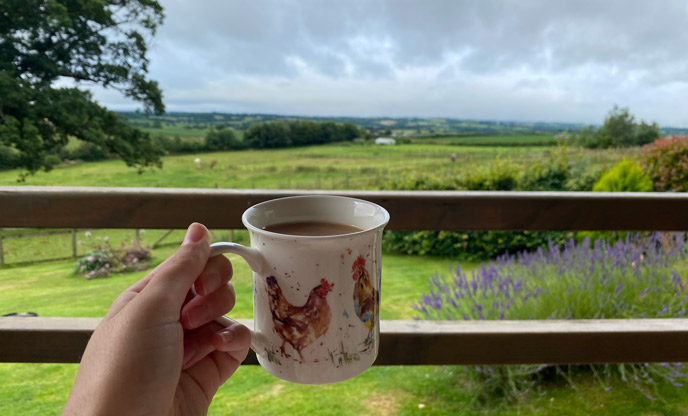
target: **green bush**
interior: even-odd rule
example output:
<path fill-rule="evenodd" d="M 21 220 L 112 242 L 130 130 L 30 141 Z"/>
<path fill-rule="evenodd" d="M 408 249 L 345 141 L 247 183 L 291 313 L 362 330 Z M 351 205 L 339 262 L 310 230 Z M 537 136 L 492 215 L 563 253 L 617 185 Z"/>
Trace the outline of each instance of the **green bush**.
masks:
<path fill-rule="evenodd" d="M 602 175 L 600 179 L 593 185 L 593 192 L 649 192 L 653 190 L 652 182 L 649 177 L 642 172 L 642 168 L 630 160 L 624 159 L 610 170 Z M 628 232 L 596 231 L 582 231 L 577 233 L 577 240 L 582 241 L 587 238 L 592 245 L 596 240 L 601 239 L 607 240 L 611 242 L 627 238 Z"/>
<path fill-rule="evenodd" d="M 394 180 L 388 184 L 388 189 L 415 190 L 515 190 L 544 191 L 589 190 L 600 173 L 572 163 L 569 159 L 566 147 L 562 146 L 542 161 L 524 169 L 508 160 L 498 159 L 496 163 L 487 170 L 474 171 L 462 177 L 454 177 L 418 174 L 403 176 Z M 458 232 L 438 231 L 386 231 L 383 237 L 383 246 L 386 251 L 406 254 L 446 256 L 469 261 L 492 259 L 502 254 L 523 251 L 532 251 L 547 245 L 549 241 L 556 245 L 562 245 L 576 234 L 572 232 L 485 231 Z M 586 178 L 576 182 L 572 174 L 586 171 Z M 575 189 L 582 185 L 586 189 Z"/>
<path fill-rule="evenodd" d="M 244 147 L 242 142 L 237 137 L 232 129 L 221 127 L 210 130 L 206 135 L 204 143 L 206 150 L 211 151 L 218 151 L 240 149 Z"/>
<path fill-rule="evenodd" d="M 599 148 L 622 147 L 638 146 L 650 143 L 659 137 L 659 128 L 656 123 L 648 124 L 643 121 L 636 124 L 634 116 L 630 114 L 628 108 L 621 108 L 614 106 L 605 119 L 603 124 L 600 128 L 595 129 L 591 126 L 586 127 L 578 133 L 571 136 L 569 142 L 575 145 L 590 148 Z"/>
<path fill-rule="evenodd" d="M 653 185 L 650 177 L 644 174 L 641 167 L 628 159 L 624 159 L 603 175 L 593 187 L 593 191 L 598 192 L 649 192 L 653 190 Z"/>
<path fill-rule="evenodd" d="M 479 231 L 461 232 L 439 231 L 386 231 L 383 236 L 383 246 L 387 251 L 404 254 L 415 255 L 431 255 L 454 258 L 459 260 L 474 261 L 493 259 L 503 254 L 525 251 L 533 251 L 545 246 L 550 242 L 556 245 L 562 245 L 575 236 L 574 232 L 508 231 Z"/>
<path fill-rule="evenodd" d="M 61 149 L 59 155 L 60 159 L 65 160 L 99 161 L 108 159 L 110 155 L 109 151 L 105 148 L 89 142 L 81 142 L 75 147 L 70 149 L 66 148 Z"/>
<path fill-rule="evenodd" d="M 44 161 L 45 166 L 47 166 L 51 168 L 61 163 L 62 161 L 60 157 L 58 155 L 54 154 L 50 154 L 45 156 Z"/>
<path fill-rule="evenodd" d="M 20 166 L 20 156 L 18 152 L 9 147 L 0 144 L 0 170 L 6 170 L 15 168 Z"/>
<path fill-rule="evenodd" d="M 660 138 L 650 145 L 645 145 L 640 156 L 640 160 L 645 172 L 651 177 L 656 191 L 663 191 L 684 192 L 688 191 L 688 135 L 682 136 L 675 136 Z"/>
<path fill-rule="evenodd" d="M 519 186 L 519 168 L 510 161 L 497 158 L 491 167 L 487 171 L 468 172 L 465 177 L 459 179 L 460 186 L 464 189 L 471 190 L 516 190 Z"/>

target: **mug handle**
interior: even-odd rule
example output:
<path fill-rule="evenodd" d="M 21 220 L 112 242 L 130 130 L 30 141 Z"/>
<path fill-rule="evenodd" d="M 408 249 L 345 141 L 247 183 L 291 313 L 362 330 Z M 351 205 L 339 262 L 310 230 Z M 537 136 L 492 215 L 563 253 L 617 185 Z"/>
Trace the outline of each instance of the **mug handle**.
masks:
<path fill-rule="evenodd" d="M 232 242 L 218 242 L 210 245 L 210 252 L 209 257 L 213 257 L 225 253 L 232 253 L 243 257 L 253 271 L 260 274 L 265 267 L 266 263 L 263 257 L 257 249 L 248 247 Z M 249 328 L 251 339 L 250 348 L 257 354 L 264 355 L 267 348 L 267 341 L 264 335 L 256 331 Z M 219 324 L 225 327 L 238 322 L 225 316 L 221 316 L 214 320 Z"/>

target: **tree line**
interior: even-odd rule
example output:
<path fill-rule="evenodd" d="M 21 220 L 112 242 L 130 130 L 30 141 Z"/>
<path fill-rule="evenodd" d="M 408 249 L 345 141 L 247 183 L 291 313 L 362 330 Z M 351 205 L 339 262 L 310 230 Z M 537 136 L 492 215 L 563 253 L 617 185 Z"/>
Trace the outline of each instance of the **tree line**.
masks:
<path fill-rule="evenodd" d="M 191 153 L 248 149 L 264 149 L 294 147 L 351 141 L 356 138 L 365 136 L 367 133 L 352 123 L 342 123 L 299 120 L 290 120 L 286 121 L 272 121 L 252 124 L 243 134 L 243 141 L 238 137 L 236 131 L 223 125 L 213 126 L 202 141 L 183 140 L 177 136 L 171 138 L 160 135 L 154 137 L 154 142 L 169 153 Z"/>

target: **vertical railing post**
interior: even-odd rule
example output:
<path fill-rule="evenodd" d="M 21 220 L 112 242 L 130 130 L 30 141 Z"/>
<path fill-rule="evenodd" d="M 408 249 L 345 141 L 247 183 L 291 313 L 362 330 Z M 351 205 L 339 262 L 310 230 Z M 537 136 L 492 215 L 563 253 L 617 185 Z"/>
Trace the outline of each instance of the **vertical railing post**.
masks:
<path fill-rule="evenodd" d="M 71 229 L 72 250 L 72 256 L 73 258 L 77 258 L 77 252 L 76 229 Z"/>
<path fill-rule="evenodd" d="M 3 266 L 4 264 L 4 257 L 3 240 L 3 236 L 0 232 L 0 266 Z"/>

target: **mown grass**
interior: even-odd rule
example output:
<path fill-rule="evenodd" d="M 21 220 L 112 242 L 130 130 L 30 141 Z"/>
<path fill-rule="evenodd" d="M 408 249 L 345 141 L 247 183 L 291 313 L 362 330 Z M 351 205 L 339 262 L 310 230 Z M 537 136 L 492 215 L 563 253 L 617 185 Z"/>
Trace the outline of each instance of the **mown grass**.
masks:
<path fill-rule="evenodd" d="M 376 391 L 392 375 L 407 383 L 407 376 L 423 379 L 432 368 L 405 370 L 391 367 L 371 370 L 366 376 L 340 385 L 321 389 L 282 382 L 258 368 L 243 369 L 222 390 L 216 399 L 213 414 L 223 414 L 227 411 L 243 414 L 275 414 L 313 412 L 322 414 L 323 409 L 332 409 L 333 414 L 365 414 L 369 408 L 364 397 L 375 395 L 375 400 L 384 400 Z M 45 264 L 0 269 L 0 314 L 31 311 L 43 316 L 82 317 L 100 317 L 104 315 L 112 301 L 127 287 L 144 276 L 146 272 L 119 275 L 89 281 L 73 275 L 73 261 L 63 261 Z M 68 394 L 77 366 L 71 365 L 22 364 L 0 364 L 0 415 L 33 415 L 58 414 Z M 383 280 L 381 319 L 411 319 L 413 315 L 410 305 L 424 288 L 428 269 L 443 270 L 450 262 L 445 259 L 386 255 L 383 264 Z M 250 270 L 243 260 L 231 255 L 235 273 L 233 280 L 238 300 L 231 317 L 252 319 Z M 157 263 L 172 254 L 176 248 L 171 246 L 155 250 L 155 258 Z M 347 389 L 352 390 L 346 396 L 350 399 L 344 402 L 340 399 Z M 307 398 L 314 393 L 321 399 L 314 401 Z M 390 392 L 386 395 L 398 401 L 398 396 Z M 354 391 L 365 391 L 368 395 L 362 396 Z"/>
<path fill-rule="evenodd" d="M 543 384 L 517 404 L 487 401 L 475 394 L 462 366 L 374 367 L 352 380 L 327 386 L 306 386 L 280 381 L 257 366 L 247 366 L 241 368 L 219 391 L 211 407 L 210 415 L 240 414 L 247 415 L 312 414 L 317 415 L 409 415 L 413 414 L 512 415 L 674 415 L 686 414 L 688 404 L 685 391 L 671 387 L 660 387 L 662 400 L 651 402 L 625 384 L 614 382 L 609 393 L 590 376 L 584 375 L 576 379 L 576 390 L 565 384 Z M 146 273 L 140 272 L 87 281 L 72 274 L 73 264 L 70 260 L 48 264 L 0 269 L 0 312 L 19 311 L 34 311 L 43 316 L 103 316 L 113 299 L 123 290 Z M 71 387 L 77 368 L 76 364 L 0 364 L 0 415 L 42 415 L 59 414 Z M 382 319 L 410 319 L 413 315 L 410 305 L 427 287 L 426 281 L 432 270 L 444 271 L 454 263 L 447 259 L 400 256 L 385 254 L 383 264 Z M 242 260 L 232 256 L 235 269 L 234 282 L 238 300 L 232 316 L 238 318 L 252 318 L 251 287 L 248 268 Z M 155 250 L 155 259 L 159 261 L 174 252 L 175 246 Z M 467 269 L 473 264 L 461 264 Z"/>

